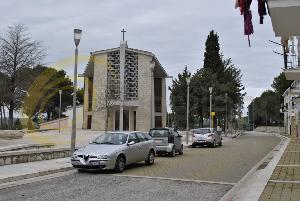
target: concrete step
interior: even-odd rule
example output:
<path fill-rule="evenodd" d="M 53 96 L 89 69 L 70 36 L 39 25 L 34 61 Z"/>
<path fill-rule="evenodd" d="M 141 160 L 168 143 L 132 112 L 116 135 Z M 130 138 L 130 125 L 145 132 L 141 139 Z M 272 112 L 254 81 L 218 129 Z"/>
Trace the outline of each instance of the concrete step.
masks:
<path fill-rule="evenodd" d="M 12 145 L 8 146 L 0 147 L 0 153 L 2 152 L 13 151 L 28 150 L 32 150 L 48 148 L 54 148 L 55 146 L 55 144 L 51 143 L 47 143 L 45 144 L 24 144 Z"/>
<path fill-rule="evenodd" d="M 18 180 L 41 176 L 70 170 L 74 170 L 70 162 L 70 158 L 66 158 L 62 158 L 44 161 L 36 161 L 36 162 L 16 164 L 4 166 L 0 166 L 0 190 L 1 188 L 1 184 L 12 182 Z"/>
<path fill-rule="evenodd" d="M 28 150 L 15 151 L 12 151 L 0 152 L 0 166 L 7 165 L 22 163 L 26 163 L 30 162 L 46 160 L 61 158 L 69 157 L 71 153 L 71 149 L 69 148 L 50 148 L 46 149 Z"/>

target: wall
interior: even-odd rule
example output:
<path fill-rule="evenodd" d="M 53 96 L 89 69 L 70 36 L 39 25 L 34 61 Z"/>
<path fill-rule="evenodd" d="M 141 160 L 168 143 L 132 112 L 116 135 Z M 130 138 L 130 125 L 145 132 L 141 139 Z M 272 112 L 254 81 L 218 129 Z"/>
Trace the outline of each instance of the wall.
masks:
<path fill-rule="evenodd" d="M 150 62 L 152 59 L 150 56 L 139 54 L 138 63 L 139 72 L 138 77 L 138 100 L 140 105 L 137 110 L 136 115 L 136 122 L 137 130 L 146 131 L 150 130 L 151 124 L 151 117 L 150 119 L 151 111 L 151 75 Z"/>
<path fill-rule="evenodd" d="M 105 118 L 106 110 L 100 111 L 94 111 L 98 108 L 96 108 L 97 102 L 97 96 L 102 96 L 102 98 L 105 94 L 106 87 L 107 81 L 107 54 L 98 54 L 100 55 L 95 55 L 95 61 L 98 61 L 94 63 L 94 80 L 93 101 L 93 105 L 92 109 L 93 111 L 92 116 L 92 130 L 101 130 L 101 131 L 105 130 Z"/>
<path fill-rule="evenodd" d="M 0 130 L 0 139 L 16 139 L 23 138 L 24 134 L 24 131 L 18 130 Z"/>

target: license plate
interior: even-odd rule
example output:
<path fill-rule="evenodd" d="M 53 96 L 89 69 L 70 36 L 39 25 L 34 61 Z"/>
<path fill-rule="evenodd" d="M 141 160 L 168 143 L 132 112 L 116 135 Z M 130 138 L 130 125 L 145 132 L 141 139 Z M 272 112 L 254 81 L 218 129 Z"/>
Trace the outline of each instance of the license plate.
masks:
<path fill-rule="evenodd" d="M 163 141 L 164 140 L 155 140 L 155 142 L 159 143 Z"/>
<path fill-rule="evenodd" d="M 100 165 L 100 162 L 96 161 L 93 161 L 89 163 L 92 165 Z"/>

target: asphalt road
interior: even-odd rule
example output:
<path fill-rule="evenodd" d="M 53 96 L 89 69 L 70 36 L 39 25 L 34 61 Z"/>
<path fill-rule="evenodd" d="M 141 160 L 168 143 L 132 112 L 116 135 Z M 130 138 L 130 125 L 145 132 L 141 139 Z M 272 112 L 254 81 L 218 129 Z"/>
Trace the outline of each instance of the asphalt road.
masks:
<path fill-rule="evenodd" d="M 261 135 L 261 134 L 248 134 L 229 141 L 221 147 L 215 148 L 190 148 L 184 152 L 184 155 L 180 156 L 179 155 L 174 158 L 164 157 L 157 157 L 154 165 L 150 167 L 140 164 L 130 166 L 123 174 L 128 175 L 176 178 L 183 179 L 204 180 L 222 182 L 236 183 L 255 165 L 280 142 L 279 138 L 268 134 Z"/>
<path fill-rule="evenodd" d="M 279 143 L 279 139 L 273 136 L 262 135 L 246 135 L 228 142 L 221 147 L 215 149 L 209 148 L 190 148 L 186 150 L 183 156 L 178 156 L 174 158 L 162 157 L 158 157 L 155 164 L 150 167 L 143 164 L 133 165 L 127 168 L 125 172 L 120 175 L 112 175 L 111 172 L 97 173 L 76 173 L 56 178 L 35 182 L 28 184 L 0 190 L 0 201 L 19 200 L 31 201 L 40 200 L 46 201 L 51 200 L 61 201 L 70 200 L 122 200 L 157 201 L 161 200 L 166 201 L 173 200 L 206 200 L 204 201 L 218 200 L 228 191 L 232 188 L 232 183 L 236 183 L 276 145 Z M 156 177 L 173 178 L 193 180 L 203 180 L 221 182 L 215 183 L 161 179 Z M 154 177 L 155 178 L 143 178 L 143 176 Z M 138 178 L 131 176 L 142 176 Z"/>
<path fill-rule="evenodd" d="M 233 186 L 229 185 L 207 184 L 193 182 L 175 181 L 143 178 L 121 177 L 109 175 L 89 174 L 83 174 L 75 173 L 75 174 L 53 179 L 33 183 L 26 185 L 3 190 L 0 191 L 0 200 L 11 201 L 62 201 L 66 201 L 70 200 L 75 201 L 112 201 L 116 200 L 129 201 L 143 201 L 164 200 L 162 201 L 186 200 L 190 201 L 197 200 L 209 201 L 210 200 L 218 200 Z"/>

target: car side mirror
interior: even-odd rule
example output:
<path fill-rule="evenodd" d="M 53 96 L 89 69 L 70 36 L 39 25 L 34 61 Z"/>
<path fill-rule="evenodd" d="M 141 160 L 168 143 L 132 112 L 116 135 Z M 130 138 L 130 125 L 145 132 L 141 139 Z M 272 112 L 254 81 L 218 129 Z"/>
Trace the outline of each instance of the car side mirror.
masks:
<path fill-rule="evenodd" d="M 182 135 L 178 135 L 179 139 L 180 138 L 184 137 Z"/>
<path fill-rule="evenodd" d="M 132 142 L 128 142 L 129 147 L 130 145 L 134 145 L 135 143 L 135 141 L 130 141 Z"/>

